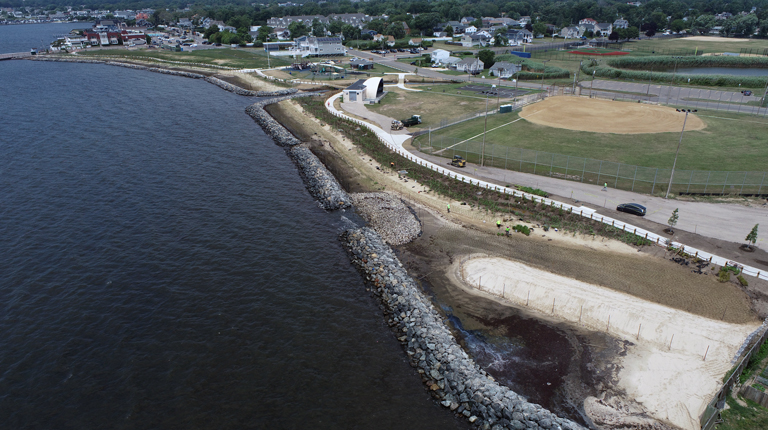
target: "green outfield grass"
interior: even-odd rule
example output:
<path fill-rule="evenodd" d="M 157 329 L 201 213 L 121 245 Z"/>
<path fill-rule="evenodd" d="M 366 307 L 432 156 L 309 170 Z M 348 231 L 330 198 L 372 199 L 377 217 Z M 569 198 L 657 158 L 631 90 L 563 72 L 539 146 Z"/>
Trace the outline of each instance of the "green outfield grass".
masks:
<path fill-rule="evenodd" d="M 680 132 L 627 135 L 585 132 L 554 128 L 530 123 L 523 119 L 510 123 L 520 118 L 517 113 L 489 115 L 487 124 L 486 145 L 494 144 L 499 155 L 506 148 L 520 148 L 641 166 L 657 168 L 671 168 Z M 743 171 L 768 171 L 768 149 L 764 136 L 768 135 L 768 119 L 742 114 L 700 110 L 698 114 L 708 126 L 701 131 L 685 131 L 677 165 L 677 169 L 696 170 Z M 430 133 L 434 148 L 445 147 L 462 140 L 474 138 L 472 143 L 459 144 L 455 149 L 475 148 L 481 140 L 484 128 L 483 117 Z M 420 136 L 415 145 L 428 146 L 426 136 Z"/>

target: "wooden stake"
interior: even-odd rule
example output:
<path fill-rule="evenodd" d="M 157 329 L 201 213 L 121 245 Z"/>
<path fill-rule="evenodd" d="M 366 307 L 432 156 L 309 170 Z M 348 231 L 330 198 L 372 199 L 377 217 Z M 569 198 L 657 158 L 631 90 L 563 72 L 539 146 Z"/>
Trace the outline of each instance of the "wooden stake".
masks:
<path fill-rule="evenodd" d="M 710 347 L 709 345 L 708 345 L 705 353 L 703 359 L 703 361 L 705 361 L 708 353 L 708 351 Z"/>
<path fill-rule="evenodd" d="M 552 312 L 550 313 L 554 314 L 554 312 L 555 302 L 556 298 L 553 298 Z"/>
<path fill-rule="evenodd" d="M 526 302 L 526 306 L 530 305 L 529 304 L 530 293 L 530 289 L 529 289 L 527 298 Z"/>
<path fill-rule="evenodd" d="M 674 338 L 674 333 L 671 338 L 669 346 L 669 350 L 671 350 L 671 348 L 672 342 Z"/>
<path fill-rule="evenodd" d="M 579 323 L 581 323 L 582 319 L 583 309 L 583 303 L 581 306 L 579 319 Z"/>
<path fill-rule="evenodd" d="M 636 338 L 636 340 L 639 340 L 639 336 L 641 329 L 642 324 L 639 324 L 638 330 Z"/>

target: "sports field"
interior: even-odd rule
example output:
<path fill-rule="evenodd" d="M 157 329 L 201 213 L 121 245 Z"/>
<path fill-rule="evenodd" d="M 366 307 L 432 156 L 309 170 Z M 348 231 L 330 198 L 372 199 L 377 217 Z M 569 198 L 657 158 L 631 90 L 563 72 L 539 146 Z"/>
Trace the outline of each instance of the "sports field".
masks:
<path fill-rule="evenodd" d="M 562 103 L 568 109 L 546 111 L 547 104 L 538 103 L 530 106 L 520 115 L 516 113 L 490 115 L 487 120 L 486 149 L 492 145 L 499 156 L 506 148 L 528 149 L 575 157 L 580 157 L 655 168 L 671 168 L 680 136 L 684 115 L 671 108 L 656 107 L 663 110 L 651 115 L 642 115 L 643 105 L 637 103 L 605 101 L 580 97 L 559 97 L 547 99 L 551 103 L 556 100 L 569 99 Z M 689 115 L 677 163 L 677 169 L 729 171 L 765 171 L 768 164 L 768 146 L 764 137 L 768 134 L 768 119 L 742 114 L 700 110 L 696 115 Z M 435 150 L 451 146 L 458 151 L 467 148 L 479 150 L 484 130 L 484 118 L 478 118 L 419 137 L 414 146 L 429 146 L 430 139 Z M 539 114 L 539 124 L 532 121 Z M 445 151 L 443 155 L 450 156 L 451 151 Z"/>

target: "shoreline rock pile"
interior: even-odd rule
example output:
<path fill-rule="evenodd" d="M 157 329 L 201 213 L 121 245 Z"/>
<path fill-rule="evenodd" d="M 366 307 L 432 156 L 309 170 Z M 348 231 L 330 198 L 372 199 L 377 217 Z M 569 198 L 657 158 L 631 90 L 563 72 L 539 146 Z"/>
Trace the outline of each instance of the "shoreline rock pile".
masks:
<path fill-rule="evenodd" d="M 358 193 L 350 195 L 353 205 L 364 220 L 390 245 L 396 246 L 411 242 L 421 234 L 421 225 L 418 219 L 400 199 L 384 192 L 376 193 Z"/>
<path fill-rule="evenodd" d="M 91 59 L 40 56 L 38 57 L 31 57 L 28 59 L 35 61 L 69 62 L 78 63 L 103 64 L 122 67 L 139 70 L 143 70 L 158 73 L 170 75 L 186 77 L 196 79 L 201 79 L 205 78 L 205 75 L 195 73 L 152 67 L 120 62 Z"/>
<path fill-rule="evenodd" d="M 371 286 L 389 320 L 389 324 L 406 350 L 411 365 L 417 369 L 432 395 L 453 412 L 464 417 L 479 428 L 495 430 L 508 429 L 539 429 L 582 430 L 582 426 L 569 420 L 560 418 L 538 405 L 530 403 L 507 387 L 500 385 L 474 362 L 459 345 L 430 301 L 426 298 L 389 247 L 372 228 L 348 229 L 341 235 L 341 239 L 353 263 Z"/>
<path fill-rule="evenodd" d="M 245 89 L 215 77 L 210 76 L 205 78 L 206 81 L 219 87 L 227 91 L 240 95 L 245 96 L 267 97 L 286 96 L 284 95 L 294 94 L 299 91 L 295 88 L 291 88 L 269 92 L 265 91 L 253 91 Z"/>
<path fill-rule="evenodd" d="M 331 210 L 346 208 L 351 206 L 349 195 L 345 192 L 336 179 L 317 157 L 296 138 L 276 120 L 263 109 L 264 106 L 297 97 L 316 95 L 317 93 L 296 94 L 259 101 L 247 107 L 246 111 L 278 145 L 284 147 L 297 165 L 308 190 L 319 202 L 324 209 Z"/>

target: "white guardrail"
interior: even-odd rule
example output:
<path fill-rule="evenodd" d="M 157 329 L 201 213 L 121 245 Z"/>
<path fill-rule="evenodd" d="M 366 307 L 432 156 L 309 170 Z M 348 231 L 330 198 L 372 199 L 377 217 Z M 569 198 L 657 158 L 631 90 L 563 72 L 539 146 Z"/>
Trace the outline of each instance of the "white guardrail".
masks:
<path fill-rule="evenodd" d="M 668 238 L 613 218 L 596 214 L 594 209 L 582 207 L 577 207 L 561 202 L 483 181 L 449 170 L 418 157 L 404 149 L 401 143 L 397 143 L 391 134 L 371 124 L 349 116 L 342 113 L 334 107 L 334 101 L 342 94 L 340 93 L 326 100 L 326 109 L 335 116 L 348 120 L 372 130 L 381 142 L 400 155 L 420 165 L 428 168 L 436 172 L 461 181 L 487 189 L 505 193 L 515 197 L 523 197 L 532 201 L 556 207 L 579 215 L 643 237 L 656 244 L 664 247 L 671 246 L 690 256 L 706 260 L 720 266 L 738 266 L 744 274 L 768 281 L 768 272 L 727 259 L 674 241 L 667 242 Z"/>

